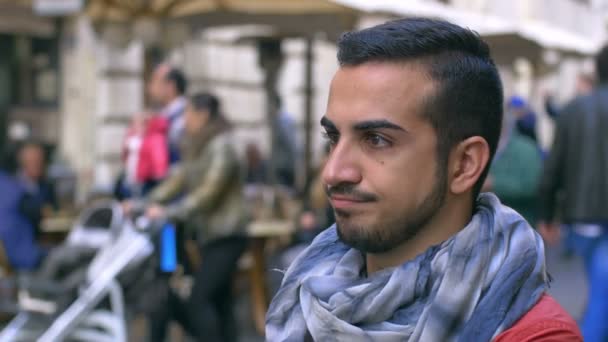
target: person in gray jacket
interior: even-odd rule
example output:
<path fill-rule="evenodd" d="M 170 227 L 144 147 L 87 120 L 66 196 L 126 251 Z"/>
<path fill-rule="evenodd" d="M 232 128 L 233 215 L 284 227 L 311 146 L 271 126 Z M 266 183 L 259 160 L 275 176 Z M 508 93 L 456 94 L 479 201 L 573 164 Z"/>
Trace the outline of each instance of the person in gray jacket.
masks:
<path fill-rule="evenodd" d="M 202 263 L 194 272 L 194 285 L 186 303 L 175 293 L 170 290 L 167 305 L 158 307 L 150 315 L 150 341 L 164 341 L 168 322 L 173 319 L 178 320 L 197 341 L 236 341 L 236 329 L 232 312 L 232 279 L 237 267 L 238 260 L 247 247 L 247 241 L 244 228 L 248 219 L 243 198 L 240 164 L 233 142 L 230 124 L 222 114 L 218 98 L 207 93 L 192 96 L 185 112 L 185 135 L 182 140 L 181 161 L 172 172 L 170 176 L 149 195 L 146 215 L 153 219 L 168 219 L 174 222 L 183 222 L 187 234 L 196 237 L 200 250 Z"/>
<path fill-rule="evenodd" d="M 568 228 L 568 242 L 574 251 L 583 258 L 589 285 L 589 299 L 587 309 L 582 322 L 582 330 L 585 341 L 608 341 L 608 327 L 605 323 L 605 316 L 608 312 L 608 231 L 608 134 L 608 54 L 608 45 L 601 50 L 596 59 L 596 66 L 599 84 L 591 93 L 576 98 L 565 107 L 557 118 L 556 129 L 552 150 L 546 162 L 540 188 L 540 214 L 539 231 L 549 243 L 556 243 L 560 237 L 560 228 L 556 222 L 558 207 L 561 208 L 560 219 Z M 557 204 L 561 197 L 561 206 Z"/>

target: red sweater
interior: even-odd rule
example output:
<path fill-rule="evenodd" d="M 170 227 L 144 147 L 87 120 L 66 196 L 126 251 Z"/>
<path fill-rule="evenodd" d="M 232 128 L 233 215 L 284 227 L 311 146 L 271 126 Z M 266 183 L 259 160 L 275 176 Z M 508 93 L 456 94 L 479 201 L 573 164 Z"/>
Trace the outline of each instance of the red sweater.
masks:
<path fill-rule="evenodd" d="M 167 139 L 168 123 L 167 119 L 158 115 L 150 117 L 146 122 L 146 126 L 139 152 L 139 156 L 136 171 L 136 180 L 142 183 L 153 180 L 160 180 L 165 177 L 168 171 L 169 161 L 169 156 Z M 126 160 L 128 151 L 126 146 L 126 142 L 134 133 L 132 128 L 128 131 L 123 148 L 123 159 Z"/>
<path fill-rule="evenodd" d="M 520 319 L 510 328 L 497 336 L 494 342 L 582 342 L 583 338 L 575 322 L 564 309 L 560 306 L 558 302 L 546 293 L 533 308 Z"/>

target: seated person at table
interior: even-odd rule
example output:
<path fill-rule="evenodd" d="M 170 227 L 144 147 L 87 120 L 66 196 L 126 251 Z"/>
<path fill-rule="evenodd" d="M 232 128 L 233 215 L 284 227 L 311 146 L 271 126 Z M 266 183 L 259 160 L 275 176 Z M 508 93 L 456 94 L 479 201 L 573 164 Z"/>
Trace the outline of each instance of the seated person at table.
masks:
<path fill-rule="evenodd" d="M 150 341 L 165 341 L 167 322 L 172 319 L 178 320 L 191 335 L 201 341 L 237 341 L 236 330 L 232 309 L 232 279 L 237 267 L 237 262 L 247 246 L 244 228 L 247 218 L 242 193 L 241 169 L 230 132 L 231 126 L 222 113 L 219 100 L 212 94 L 197 94 L 190 99 L 185 116 L 185 133 L 181 153 L 182 159 L 166 180 L 153 190 L 149 197 L 146 214 L 153 219 L 168 219 L 174 222 L 183 222 L 188 235 L 195 235 L 203 261 L 194 273 L 194 284 L 187 303 L 170 289 L 167 303 L 155 305 L 150 315 Z M 136 203 L 124 203 L 127 210 Z"/>
<path fill-rule="evenodd" d="M 247 144 L 245 153 L 246 157 L 247 164 L 246 177 L 245 184 L 267 184 L 268 182 L 267 176 L 268 170 L 267 160 L 263 156 L 258 146 L 253 141 Z"/>
<path fill-rule="evenodd" d="M 11 170 L 6 170 L 4 160 L 0 166 L 0 188 L 2 191 L 0 194 L 0 239 L 4 248 L 10 267 L 16 270 L 29 270 L 36 267 L 45 254 L 43 249 L 36 243 L 34 228 L 27 218 L 23 211 L 23 204 L 26 192 L 18 181 L 12 174 Z"/>
<path fill-rule="evenodd" d="M 30 140 L 19 147 L 17 156 L 18 168 L 16 176 L 21 185 L 25 191 L 25 197 L 23 203 L 23 210 L 25 214 L 37 233 L 40 229 L 41 221 L 45 215 L 57 210 L 58 206 L 56 198 L 53 184 L 46 179 L 46 158 L 44 149 L 42 144 Z"/>

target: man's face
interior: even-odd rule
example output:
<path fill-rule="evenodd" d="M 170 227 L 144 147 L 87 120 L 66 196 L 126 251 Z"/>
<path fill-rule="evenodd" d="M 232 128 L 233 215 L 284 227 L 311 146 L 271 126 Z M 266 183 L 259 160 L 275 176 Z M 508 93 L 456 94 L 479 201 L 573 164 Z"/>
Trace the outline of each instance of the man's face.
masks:
<path fill-rule="evenodd" d="M 196 135 L 200 133 L 207 122 L 210 114 L 206 111 L 199 111 L 195 109 L 192 105 L 188 105 L 186 109 L 184 118 L 185 122 L 185 128 L 186 132 L 190 135 Z"/>
<path fill-rule="evenodd" d="M 173 84 L 166 78 L 170 70 L 169 66 L 164 64 L 157 67 L 154 71 L 149 81 L 148 88 L 148 93 L 152 101 L 158 104 L 162 105 L 166 105 L 169 103 L 173 90 Z"/>
<path fill-rule="evenodd" d="M 28 178 L 32 180 L 39 180 L 43 175 L 45 166 L 44 155 L 43 151 L 40 147 L 36 146 L 27 146 L 23 148 L 20 154 L 20 161 L 21 169 Z"/>
<path fill-rule="evenodd" d="M 332 82 L 326 115 L 322 122 L 332 146 L 328 159 L 323 171 L 323 179 L 335 211 L 338 231 L 342 241 L 366 253 L 382 253 L 393 249 L 414 236 L 435 214 L 442 205 L 447 186 L 445 170 L 437 167 L 437 140 L 435 131 L 430 122 L 421 116 L 424 100 L 432 95 L 435 90 L 434 84 L 424 73 L 420 65 L 413 63 L 365 63 L 358 66 L 340 67 Z"/>
<path fill-rule="evenodd" d="M 584 95 L 590 93 L 593 89 L 593 82 L 588 78 L 583 76 L 579 76 L 577 79 L 576 88 L 576 93 L 579 95 Z"/>

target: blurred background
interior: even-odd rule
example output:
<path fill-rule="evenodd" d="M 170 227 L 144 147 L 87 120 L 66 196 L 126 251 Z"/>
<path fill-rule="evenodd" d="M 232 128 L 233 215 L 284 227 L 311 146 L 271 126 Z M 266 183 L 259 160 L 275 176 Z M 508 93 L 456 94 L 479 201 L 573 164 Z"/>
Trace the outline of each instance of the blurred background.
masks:
<path fill-rule="evenodd" d="M 590 57 L 599 50 L 605 38 L 607 5 L 602 1 L 563 0 L 515 1 L 365 1 L 361 0 L 313 1 L 212 1 L 76 0 L 20 1 L 1 1 L 0 116 L 0 136 L 6 139 L 9 126 L 19 122 L 27 124 L 33 136 L 53 146 L 57 156 L 69 165 L 78 177 L 77 200 L 93 189 L 109 189 L 120 167 L 121 143 L 132 115 L 146 108 L 145 82 L 154 65 L 166 60 L 181 68 L 189 80 L 191 93 L 204 89 L 213 91 L 224 101 L 226 115 L 236 124 L 239 137 L 244 143 L 254 139 L 265 156 L 270 153 L 270 135 L 266 117 L 268 93 L 281 95 L 283 108 L 292 115 L 298 129 L 296 137 L 301 148 L 301 163 L 311 165 L 320 158 L 322 149 L 318 121 L 324 112 L 329 82 L 336 68 L 335 41 L 342 31 L 370 26 L 394 17 L 425 16 L 443 18 L 478 31 L 492 47 L 492 54 L 502 73 L 506 97 L 517 94 L 528 100 L 538 115 L 538 136 L 542 146 L 548 147 L 552 137 L 552 123 L 544 111 L 543 100 L 546 93 L 553 94 L 558 105 L 576 94 L 579 75 L 594 73 Z"/>
<path fill-rule="evenodd" d="M 44 149 L 44 176 L 52 186 L 50 210 L 40 216 L 38 238 L 48 249 L 64 243 L 77 217 L 94 199 L 115 197 L 117 182 L 125 171 L 125 142 L 136 114 L 155 110 L 156 103 L 147 89 L 157 68 L 163 63 L 181 71 L 188 84 L 186 93 L 211 92 L 222 102 L 223 114 L 232 122 L 238 156 L 246 170 L 249 185 L 242 195 L 259 200 L 249 226 L 250 244 L 239 263 L 234 290 L 236 313 L 241 340 L 263 340 L 263 316 L 269 299 L 281 276 L 271 270 L 283 267 L 299 228 L 332 223 L 318 219 L 318 209 L 326 209 L 315 178 L 326 151 L 318 123 L 325 110 L 330 80 L 337 67 L 335 42 L 342 32 L 371 26 L 395 18 L 420 16 L 445 19 L 477 31 L 491 47 L 492 55 L 499 68 L 505 87 L 505 108 L 514 113 L 523 134 L 531 138 L 543 154 L 549 153 L 553 136 L 555 112 L 571 99 L 590 90 L 595 81 L 593 58 L 607 40 L 608 0 L 241 0 L 0 0 L 0 146 L 14 146 L 27 141 L 35 141 Z M 555 278 L 551 291 L 574 317 L 579 319 L 586 302 L 586 284 L 580 260 L 558 246 L 547 249 L 550 274 Z M 126 319 L 130 340 L 145 340 L 145 325 L 134 314 Z M 277 170 L 286 154 L 290 156 L 286 181 Z M 19 273 L 9 259 L 5 273 L 7 278 Z M 14 296 L 18 284 L 8 283 L 6 297 Z M 171 341 L 187 337 L 174 328 Z M 18 310 L 8 310 L 7 323 Z"/>

